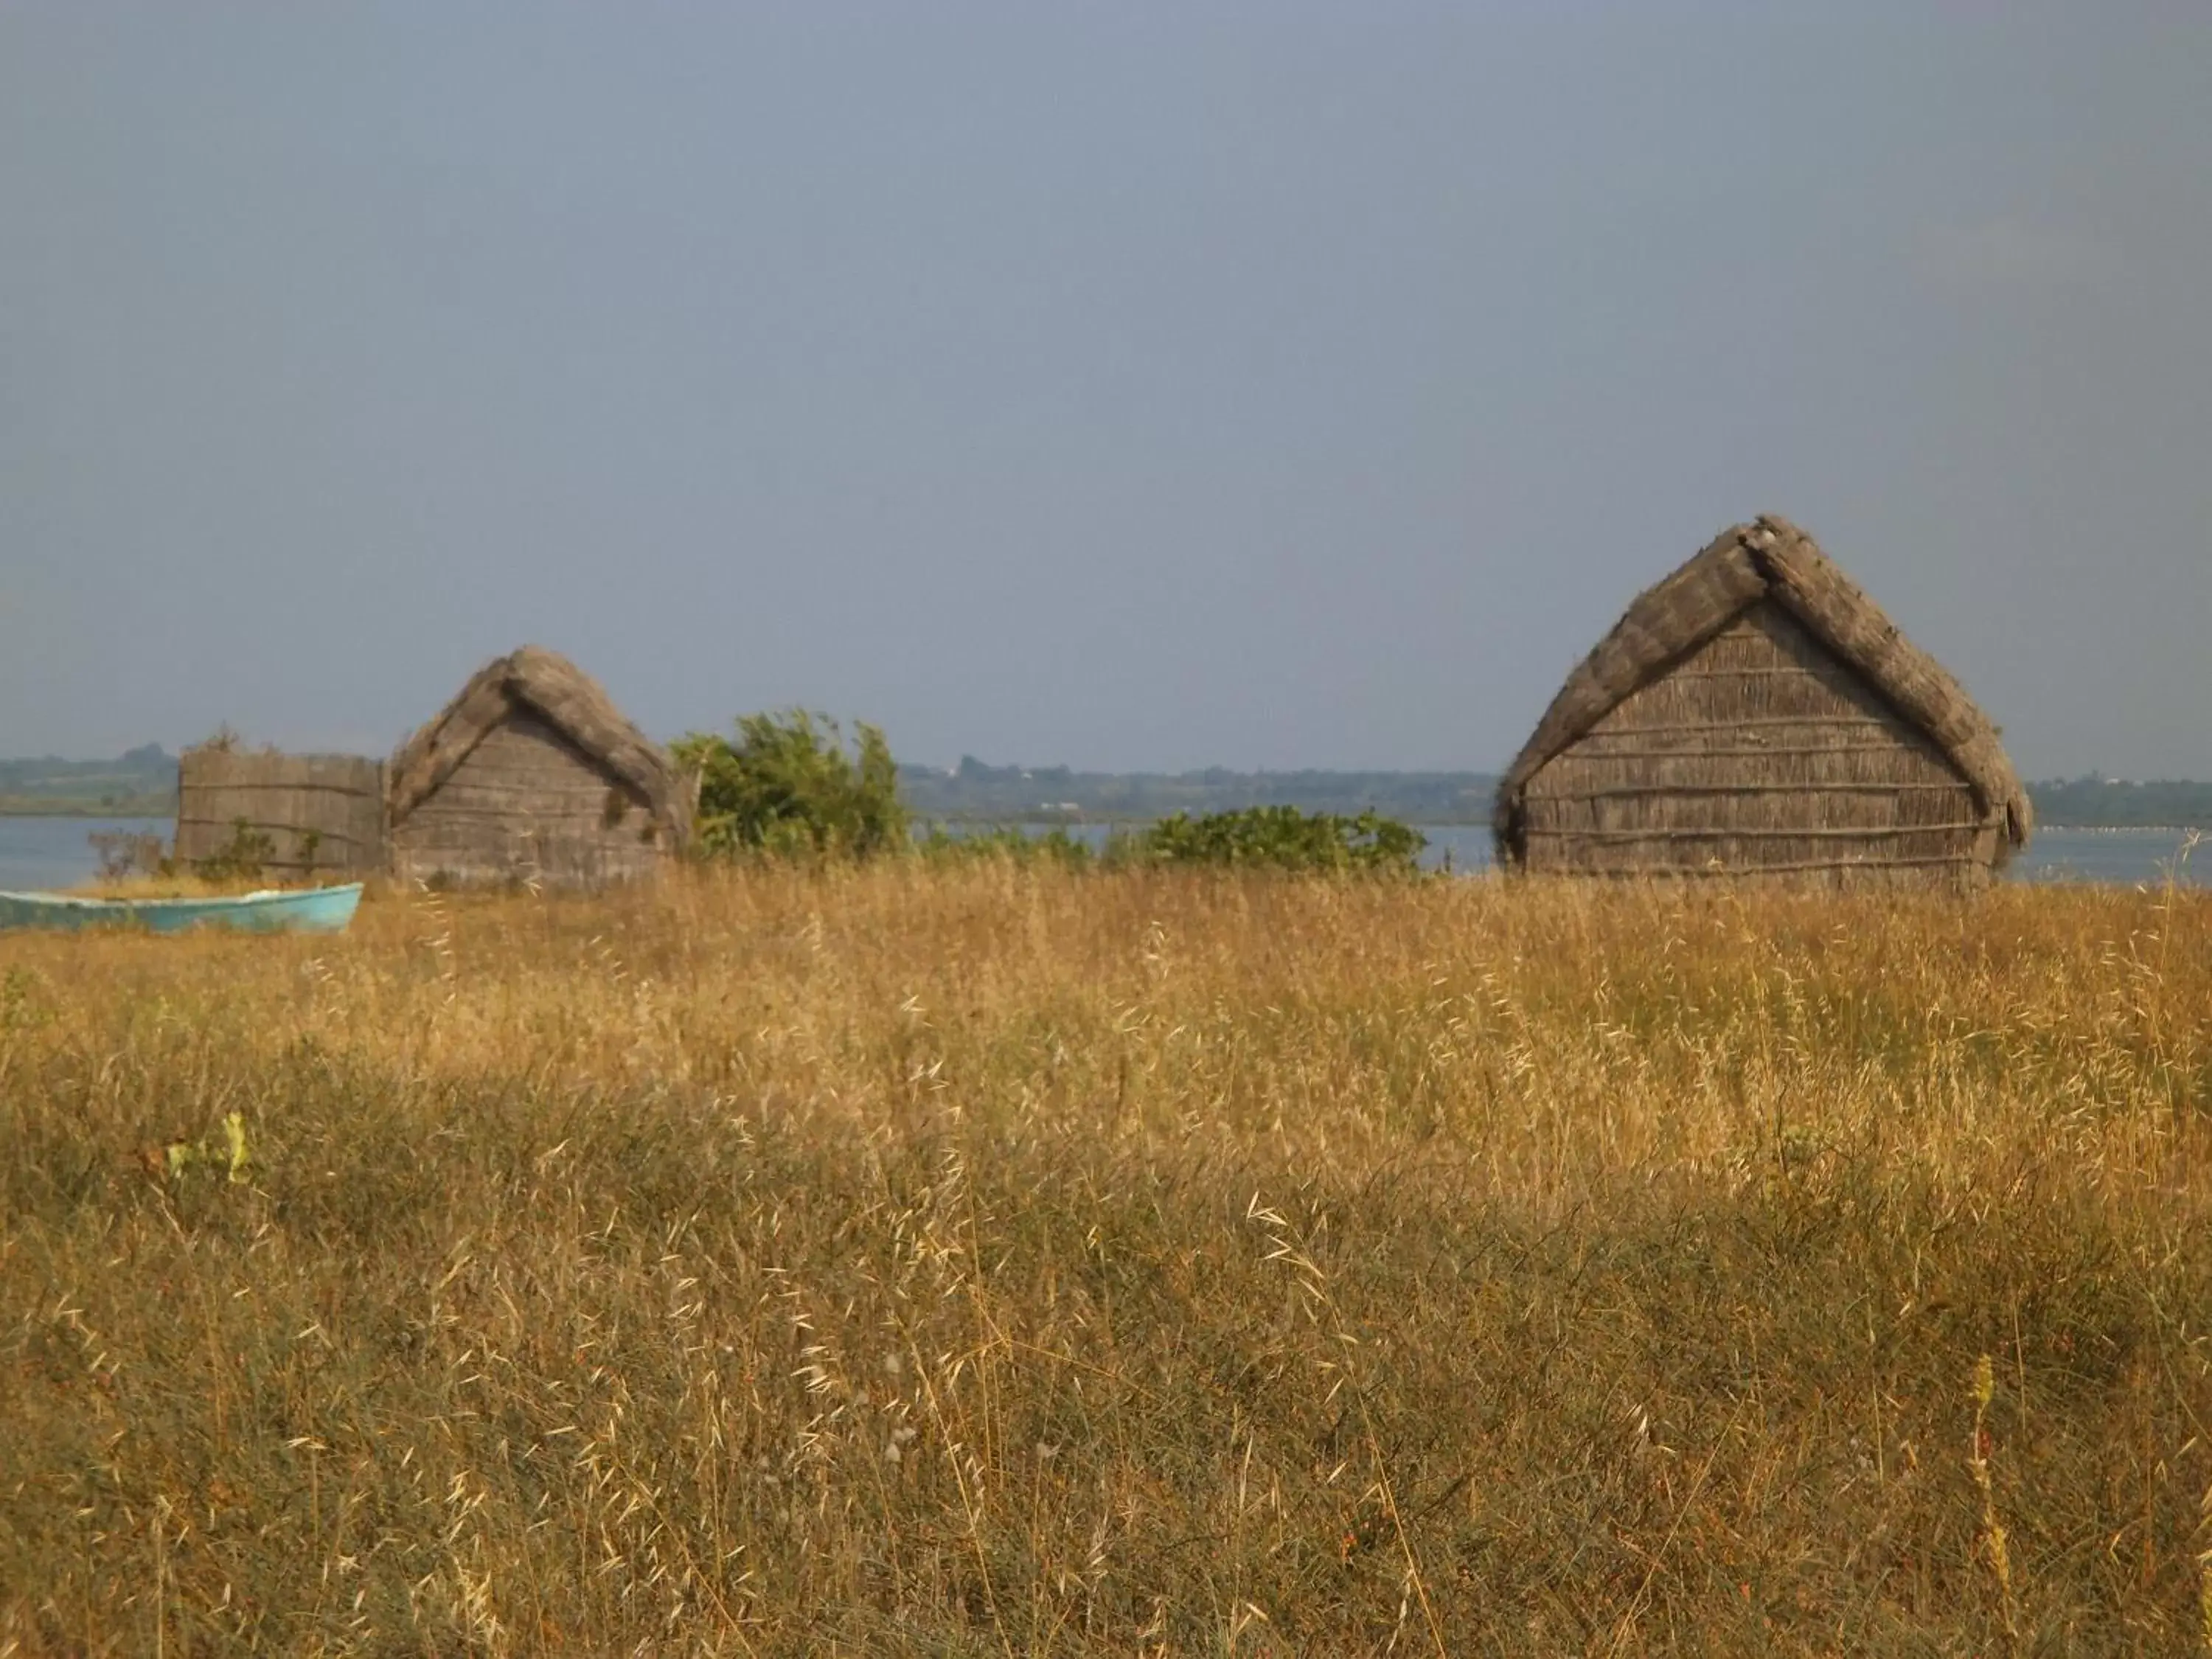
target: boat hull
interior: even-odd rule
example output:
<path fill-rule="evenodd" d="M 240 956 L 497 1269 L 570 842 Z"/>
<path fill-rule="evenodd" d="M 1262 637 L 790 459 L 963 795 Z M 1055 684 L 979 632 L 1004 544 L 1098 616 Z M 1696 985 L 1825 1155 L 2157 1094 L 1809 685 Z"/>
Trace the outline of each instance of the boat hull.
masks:
<path fill-rule="evenodd" d="M 121 927 L 169 934 L 208 927 L 252 932 L 339 933 L 349 925 L 362 891 L 361 883 L 327 888 L 198 898 L 130 900 L 102 900 L 48 893 L 0 892 L 0 930 L 35 929 L 72 931 Z"/>

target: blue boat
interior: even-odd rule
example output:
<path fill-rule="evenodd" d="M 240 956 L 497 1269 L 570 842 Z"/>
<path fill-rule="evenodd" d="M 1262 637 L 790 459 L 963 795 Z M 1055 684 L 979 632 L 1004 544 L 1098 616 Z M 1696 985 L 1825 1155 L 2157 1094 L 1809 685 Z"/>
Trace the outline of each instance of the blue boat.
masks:
<path fill-rule="evenodd" d="M 242 895 L 185 898 L 101 899 L 41 892 L 0 892 L 0 930 L 36 928 L 70 931 L 112 927 L 137 927 L 165 934 L 210 927 L 253 932 L 341 933 L 349 925 L 363 889 L 357 884 L 318 889 L 259 891 Z"/>

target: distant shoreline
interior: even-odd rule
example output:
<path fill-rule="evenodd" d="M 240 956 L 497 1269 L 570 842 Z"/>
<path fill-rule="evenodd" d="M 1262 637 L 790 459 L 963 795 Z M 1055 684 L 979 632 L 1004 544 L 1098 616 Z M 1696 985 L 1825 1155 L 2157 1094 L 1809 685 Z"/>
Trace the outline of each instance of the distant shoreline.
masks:
<path fill-rule="evenodd" d="M 115 803 L 91 803 L 0 797 L 0 818 L 173 820 L 177 808 L 174 800 L 158 798 L 131 799 Z M 1013 824 L 1027 828 L 1073 828 L 1083 825 L 1133 825 L 1158 821 L 1156 817 L 1139 813 L 1014 814 L 915 812 L 916 822 L 975 827 Z M 2106 823 L 2044 821 L 2037 823 L 2035 830 L 2120 835 L 2185 836 L 2195 830 L 2212 838 L 2212 827 L 2184 823 L 2161 824 Z M 1416 829 L 1488 829 L 1490 819 L 1404 816 L 1400 820 Z"/>
<path fill-rule="evenodd" d="M 0 797 L 0 817 L 44 817 L 90 819 L 115 818 L 174 818 L 177 805 L 173 798 L 151 797 L 129 797 L 112 802 L 88 802 L 30 797 Z"/>
<path fill-rule="evenodd" d="M 915 822 L 981 828 L 1009 824 L 1040 828 L 1123 825 L 1156 823 L 1159 816 L 1138 813 L 1018 813 L 1011 814 L 926 812 L 913 812 Z M 2185 834 L 2198 830 L 2212 839 L 2212 826 L 2186 824 L 2093 823 L 2038 819 L 2034 830 L 2057 830 L 2121 834 Z M 1416 829 L 1449 828 L 1487 829 L 1493 823 L 1490 817 L 1451 818 L 1385 812 L 1382 814 Z"/>

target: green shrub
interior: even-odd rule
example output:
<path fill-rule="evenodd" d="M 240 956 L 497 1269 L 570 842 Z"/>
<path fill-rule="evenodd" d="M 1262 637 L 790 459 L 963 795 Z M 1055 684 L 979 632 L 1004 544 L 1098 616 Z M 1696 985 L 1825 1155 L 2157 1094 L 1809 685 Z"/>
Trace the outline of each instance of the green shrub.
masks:
<path fill-rule="evenodd" d="M 1160 822 L 1135 839 L 1132 853 L 1138 860 L 1158 863 L 1260 866 L 1302 871 L 1347 871 L 1413 873 L 1426 839 L 1418 830 L 1370 810 L 1354 817 L 1304 812 L 1286 805 L 1192 817 L 1180 812 Z"/>
<path fill-rule="evenodd" d="M 896 764 L 880 729 L 856 722 L 856 741 L 848 747 L 838 721 L 802 708 L 740 717 L 734 741 L 717 734 L 693 732 L 672 746 L 678 765 L 696 769 L 700 778 L 696 844 L 709 856 L 754 851 L 784 856 L 866 856 L 901 848 L 907 844 L 907 812 L 897 794 Z"/>
<path fill-rule="evenodd" d="M 259 880 L 264 866 L 276 856 L 273 836 L 251 824 L 243 816 L 234 818 L 231 840 L 192 866 L 196 873 L 204 880 L 220 883 Z"/>
<path fill-rule="evenodd" d="M 135 878 L 164 877 L 173 873 L 173 862 L 161 835 L 120 831 L 89 831 L 87 839 L 98 860 L 98 879 L 110 884 Z"/>
<path fill-rule="evenodd" d="M 956 835 L 941 825 L 933 825 L 927 835 L 916 839 L 916 850 L 926 859 L 951 861 L 997 859 L 1020 864 L 1048 863 L 1072 869 L 1089 868 L 1095 860 L 1091 847 L 1057 826 L 1041 835 L 1030 835 L 1020 825 L 995 825 L 975 828 Z"/>

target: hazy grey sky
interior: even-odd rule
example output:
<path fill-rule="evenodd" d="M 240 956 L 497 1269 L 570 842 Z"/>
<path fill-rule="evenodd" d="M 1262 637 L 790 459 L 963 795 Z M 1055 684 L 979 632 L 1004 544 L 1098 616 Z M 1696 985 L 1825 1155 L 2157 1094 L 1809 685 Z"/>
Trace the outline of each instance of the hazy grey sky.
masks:
<path fill-rule="evenodd" d="M 1146 766 L 1497 767 L 1628 599 L 1732 521 L 1766 509 L 1796 517 L 1986 704 L 2026 772 L 2212 773 L 2212 6 L 1984 3 L 962 3 L 191 5 L 0 0 L 0 753 L 100 754 L 232 726 L 289 745 L 385 749 L 493 653 L 531 640 L 573 653 L 659 735 L 794 702 L 878 720 L 902 757 Z"/>

